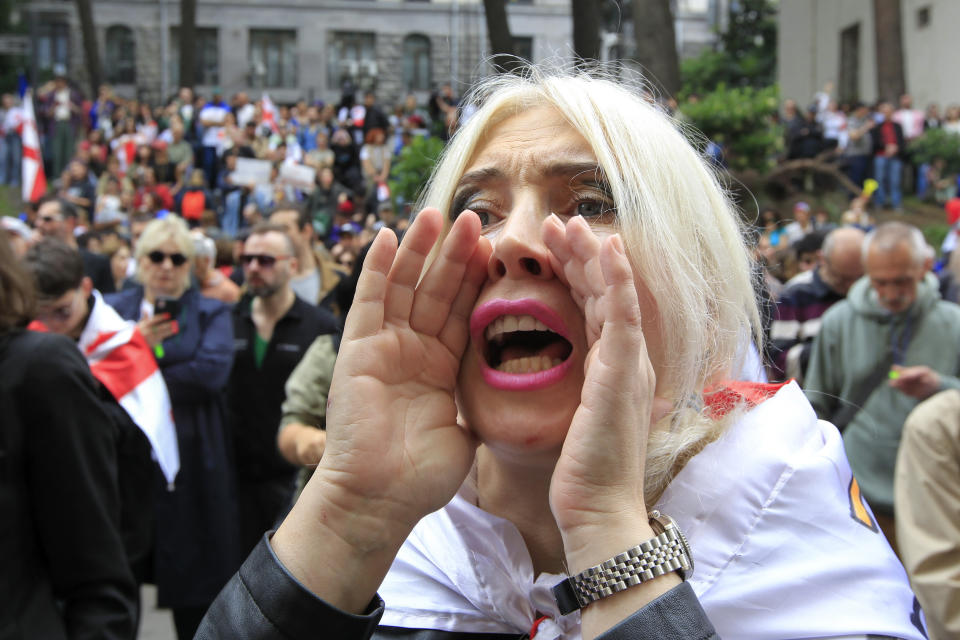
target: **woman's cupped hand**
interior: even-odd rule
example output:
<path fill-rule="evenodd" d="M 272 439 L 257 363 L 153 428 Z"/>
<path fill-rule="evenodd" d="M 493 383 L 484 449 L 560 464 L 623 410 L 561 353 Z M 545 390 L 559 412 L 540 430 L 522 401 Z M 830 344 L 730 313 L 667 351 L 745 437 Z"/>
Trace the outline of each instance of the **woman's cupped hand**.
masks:
<path fill-rule="evenodd" d="M 598 236 L 582 217 L 573 217 L 565 224 L 551 215 L 543 224 L 542 237 L 550 251 L 554 271 L 565 280 L 584 315 L 588 349 L 580 404 L 574 415 L 549 487 L 551 508 L 564 539 L 569 568 L 577 572 L 639 542 L 648 529 L 647 510 L 644 499 L 644 476 L 647 441 L 651 426 L 671 409 L 671 402 L 655 397 L 656 376 L 648 354 L 642 326 L 638 293 L 633 273 L 620 235 Z M 609 550 L 595 543 L 609 538 Z"/>
<path fill-rule="evenodd" d="M 318 472 L 324 477 L 328 492 L 355 510 L 359 506 L 381 515 L 384 522 L 408 530 L 422 517 L 450 501 L 471 468 L 477 443 L 468 430 L 458 423 L 454 394 L 459 365 L 468 341 L 468 319 L 485 279 L 491 245 L 480 234 L 480 220 L 471 212 L 459 216 L 422 279 L 423 267 L 443 228 L 442 216 L 436 209 L 425 209 L 416 217 L 399 247 L 391 230 L 380 231 L 368 253 L 347 322 L 330 391 L 327 414 L 328 434 L 325 453 Z"/>
<path fill-rule="evenodd" d="M 419 519 L 447 503 L 459 488 L 473 464 L 478 441 L 458 421 L 454 394 L 459 365 L 469 337 L 468 319 L 484 281 L 491 249 L 488 241 L 480 236 L 480 219 L 470 211 L 458 217 L 422 279 L 424 265 L 442 231 L 443 221 L 438 209 L 424 209 L 416 218 L 399 246 L 392 230 L 381 230 L 367 254 L 346 324 L 328 399 L 326 448 L 320 463 L 292 511 L 274 535 L 271 544 L 280 561 L 302 584 L 337 608 L 354 612 L 364 611 L 403 542 Z"/>

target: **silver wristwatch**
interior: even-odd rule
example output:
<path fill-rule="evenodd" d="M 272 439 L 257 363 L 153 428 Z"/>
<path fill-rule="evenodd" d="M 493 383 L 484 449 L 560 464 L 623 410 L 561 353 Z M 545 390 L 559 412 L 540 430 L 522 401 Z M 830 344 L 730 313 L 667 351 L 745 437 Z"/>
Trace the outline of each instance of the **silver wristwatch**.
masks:
<path fill-rule="evenodd" d="M 657 536 L 561 582 L 552 589 L 558 604 L 560 615 L 564 615 L 580 609 L 595 601 L 671 572 L 677 572 L 683 580 L 693 573 L 693 560 L 687 540 L 673 519 L 655 510 L 648 514 L 651 525 Z"/>

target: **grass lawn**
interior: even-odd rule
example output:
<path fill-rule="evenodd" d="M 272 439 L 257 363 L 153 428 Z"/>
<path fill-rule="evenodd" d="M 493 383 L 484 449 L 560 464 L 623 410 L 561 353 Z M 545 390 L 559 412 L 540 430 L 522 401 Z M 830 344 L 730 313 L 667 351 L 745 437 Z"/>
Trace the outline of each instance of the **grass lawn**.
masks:
<path fill-rule="evenodd" d="M 15 187 L 0 185 L 0 215 L 5 216 L 17 216 L 22 212 L 21 189 L 19 186 Z"/>

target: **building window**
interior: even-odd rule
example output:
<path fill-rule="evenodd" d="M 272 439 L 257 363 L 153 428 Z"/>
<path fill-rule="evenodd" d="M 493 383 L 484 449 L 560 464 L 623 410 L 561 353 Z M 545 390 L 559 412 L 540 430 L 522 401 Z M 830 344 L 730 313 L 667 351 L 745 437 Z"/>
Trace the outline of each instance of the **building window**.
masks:
<path fill-rule="evenodd" d="M 36 28 L 37 32 L 35 43 L 36 64 L 40 70 L 53 70 L 55 66 L 60 65 L 66 68 L 68 59 L 69 43 L 69 28 L 67 24 L 45 14 L 39 14 L 37 18 Z"/>
<path fill-rule="evenodd" d="M 841 40 L 840 45 L 838 95 L 840 102 L 853 102 L 859 98 L 859 62 L 860 40 L 860 24 L 858 23 L 841 31 L 840 36 Z"/>
<path fill-rule="evenodd" d="M 377 68 L 374 33 L 352 32 L 333 32 L 329 40 L 328 51 L 328 89 L 342 90 L 349 85 L 362 91 L 374 90 L 376 86 Z"/>
<path fill-rule="evenodd" d="M 219 82 L 219 59 L 218 28 L 197 27 L 195 31 L 195 82 L 199 85 L 216 86 Z M 172 27 L 171 31 L 170 44 L 170 76 L 173 86 L 179 86 L 180 37 L 178 27 Z"/>
<path fill-rule="evenodd" d="M 931 7 L 929 6 L 919 8 L 916 13 L 916 18 L 917 28 L 920 29 L 927 27 L 930 23 L 931 19 Z"/>
<path fill-rule="evenodd" d="M 136 47 L 132 29 L 122 25 L 115 25 L 107 28 L 106 33 L 105 77 L 107 82 L 113 84 L 136 84 Z"/>
<path fill-rule="evenodd" d="M 513 39 L 513 51 L 515 56 L 528 62 L 533 63 L 533 37 L 529 36 L 515 36 Z"/>
<path fill-rule="evenodd" d="M 295 30 L 266 30 L 250 29 L 249 56 L 251 84 L 254 88 L 297 88 L 297 35 Z"/>
<path fill-rule="evenodd" d="M 403 41 L 403 73 L 404 85 L 407 90 L 429 90 L 431 86 L 431 43 L 426 35 L 408 35 Z"/>

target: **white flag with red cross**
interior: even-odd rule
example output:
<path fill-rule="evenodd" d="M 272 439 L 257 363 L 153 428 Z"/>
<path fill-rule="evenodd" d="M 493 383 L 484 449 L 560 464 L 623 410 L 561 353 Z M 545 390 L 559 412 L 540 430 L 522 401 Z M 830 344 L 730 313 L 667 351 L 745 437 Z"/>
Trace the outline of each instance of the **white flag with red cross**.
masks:
<path fill-rule="evenodd" d="M 264 92 L 261 103 L 262 119 L 262 123 L 268 125 L 274 133 L 279 133 L 278 118 L 278 110 L 266 92 Z"/>
<path fill-rule="evenodd" d="M 27 91 L 24 96 L 24 110 L 23 122 L 21 126 L 22 154 L 22 201 L 27 202 L 36 202 L 46 193 L 47 183 L 45 176 L 41 151 L 31 91 Z"/>

